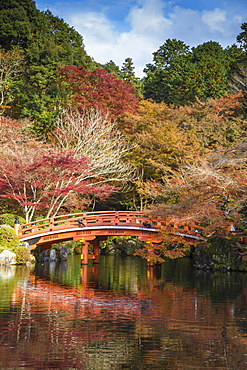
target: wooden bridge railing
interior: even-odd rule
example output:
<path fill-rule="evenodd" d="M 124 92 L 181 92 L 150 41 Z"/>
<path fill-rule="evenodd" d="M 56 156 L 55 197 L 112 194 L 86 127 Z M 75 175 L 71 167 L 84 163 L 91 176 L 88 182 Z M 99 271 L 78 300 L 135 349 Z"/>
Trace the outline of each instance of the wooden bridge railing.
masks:
<path fill-rule="evenodd" d="M 31 234 L 46 233 L 44 232 L 66 229 L 74 228 L 79 226 L 79 219 L 86 227 L 109 226 L 143 227 L 143 223 L 149 224 L 152 228 L 159 229 L 166 225 L 173 228 L 177 232 L 192 235 L 200 235 L 203 229 L 203 226 L 191 225 L 182 226 L 166 222 L 159 217 L 149 216 L 145 216 L 141 213 L 136 211 L 103 211 L 101 212 L 88 212 L 72 214 L 62 215 L 51 218 L 36 220 L 22 225 L 18 225 L 18 230 L 16 230 L 20 238 Z"/>
<path fill-rule="evenodd" d="M 89 212 L 63 215 L 45 219 L 37 220 L 19 226 L 18 233 L 19 237 L 30 234 L 52 230 L 56 230 L 74 227 L 78 227 L 79 225 L 78 221 L 80 220 L 86 227 L 101 226 L 131 226 L 142 227 L 143 222 L 147 222 L 155 228 L 161 228 L 162 221 L 158 219 L 154 219 L 150 217 L 145 217 L 139 212 L 132 211 L 132 212 L 125 211 L 121 212 L 122 211 L 111 212 L 105 211 L 103 212 Z"/>

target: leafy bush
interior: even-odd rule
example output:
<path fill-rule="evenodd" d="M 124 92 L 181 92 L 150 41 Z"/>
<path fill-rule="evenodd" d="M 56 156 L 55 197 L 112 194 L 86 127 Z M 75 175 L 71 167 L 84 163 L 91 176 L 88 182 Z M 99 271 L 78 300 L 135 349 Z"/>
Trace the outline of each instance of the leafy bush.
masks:
<path fill-rule="evenodd" d="M 9 213 L 4 213 L 6 214 L 1 214 L 0 217 L 0 225 L 8 225 L 12 227 L 14 227 L 15 219 L 17 216 L 13 214 Z M 19 221 L 21 225 L 22 224 L 25 223 L 25 219 L 23 217 L 19 217 Z"/>
<path fill-rule="evenodd" d="M 76 255 L 80 255 L 82 252 L 82 244 L 80 243 L 78 244 L 74 247 L 74 254 Z"/>
<path fill-rule="evenodd" d="M 13 251 L 14 247 L 16 247 L 20 242 L 15 232 L 12 228 L 8 227 L 0 227 L 0 251 L 4 250 L 5 249 L 12 251 Z"/>
<path fill-rule="evenodd" d="M 68 248 L 69 252 L 70 255 L 77 254 L 81 254 L 81 242 L 77 241 L 69 240 L 71 241 L 67 241 L 59 243 L 54 243 L 52 247 L 54 249 L 58 249 L 63 245 L 64 245 Z"/>
<path fill-rule="evenodd" d="M 13 228 L 6 226 L 1 226 L 0 229 L 0 253 L 4 250 L 8 250 L 15 253 L 16 255 L 16 263 L 20 264 L 28 262 L 31 262 L 31 255 L 29 251 L 26 246 L 19 246 L 20 242 Z M 14 217 L 16 217 L 13 215 L 9 215 Z M 7 217 L 5 220 L 6 221 Z M 9 220 L 11 219 L 10 217 Z"/>
<path fill-rule="evenodd" d="M 129 236 L 119 236 L 115 237 L 110 237 L 106 240 L 101 243 L 101 249 L 103 249 L 103 254 L 114 254 L 131 255 L 135 254 L 136 250 L 142 247 L 143 243 L 138 240 L 137 238 Z"/>
<path fill-rule="evenodd" d="M 29 251 L 26 247 L 22 246 L 18 246 L 13 250 L 16 254 L 16 260 L 17 264 L 23 264 L 27 262 L 31 262 L 31 256 Z"/>

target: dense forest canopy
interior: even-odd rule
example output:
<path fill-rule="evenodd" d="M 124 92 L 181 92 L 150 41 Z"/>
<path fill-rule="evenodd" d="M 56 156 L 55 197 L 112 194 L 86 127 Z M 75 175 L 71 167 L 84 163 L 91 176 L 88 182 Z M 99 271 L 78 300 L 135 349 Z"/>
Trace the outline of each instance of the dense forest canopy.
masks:
<path fill-rule="evenodd" d="M 247 211 L 246 162 L 247 110 L 247 23 L 243 23 L 235 44 L 224 49 L 219 43 L 211 40 L 192 48 L 181 40 L 167 39 L 153 54 L 153 63 L 146 64 L 145 77 L 141 80 L 136 78 L 132 59 L 127 56 L 121 68 L 111 60 L 103 66 L 86 53 L 83 38 L 74 28 L 48 10 L 43 12 L 38 11 L 33 0 L 2 0 L 0 4 L 0 120 L 1 127 L 0 188 L 2 208 L 23 213 L 28 221 L 35 215 L 49 215 L 81 209 L 144 209 L 155 207 L 153 212 L 160 213 L 167 217 L 196 222 L 204 222 L 209 219 L 209 213 L 214 216 L 214 225 L 209 223 L 208 228 L 221 228 L 231 223 L 240 225 Z M 46 178 L 44 191 L 42 185 L 42 178 Z M 17 170 L 13 174 L 13 162 Z"/>
<path fill-rule="evenodd" d="M 217 98 L 227 94 L 239 91 L 244 91 L 245 66 L 246 62 L 246 22 L 242 25 L 240 34 L 236 36 L 238 45 L 232 45 L 224 50 L 216 41 L 208 41 L 201 45 L 191 48 L 182 41 L 174 39 L 168 39 L 153 54 L 153 63 L 149 63 L 144 70 L 147 75 L 141 81 L 135 77 L 134 66 L 131 58 L 127 56 L 121 69 L 111 60 L 103 66 L 98 63 L 86 53 L 83 38 L 76 30 L 61 19 L 53 15 L 49 10 L 42 12 L 37 9 L 34 1 L 2 0 L 0 6 L 0 46 L 3 52 L 22 53 L 23 57 L 22 73 L 11 76 L 12 84 L 8 83 L 8 93 L 12 100 L 11 111 L 7 113 L 15 118 L 22 118 L 27 117 L 34 121 L 36 130 L 47 132 L 51 127 L 58 113 L 64 96 L 57 72 L 58 67 L 82 66 L 92 73 L 97 67 L 116 77 L 119 80 L 130 82 L 136 90 L 135 94 L 139 98 L 151 99 L 158 103 L 162 102 L 178 106 L 189 105 L 195 102 L 197 98 L 203 101 L 212 98 Z"/>

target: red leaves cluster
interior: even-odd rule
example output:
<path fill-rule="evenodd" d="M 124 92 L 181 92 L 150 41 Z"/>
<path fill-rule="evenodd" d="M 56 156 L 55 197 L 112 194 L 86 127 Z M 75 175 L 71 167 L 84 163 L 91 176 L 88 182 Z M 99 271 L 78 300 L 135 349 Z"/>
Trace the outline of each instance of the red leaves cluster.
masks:
<path fill-rule="evenodd" d="M 127 81 L 120 80 L 113 74 L 108 73 L 103 69 L 98 68 L 93 71 L 88 70 L 82 66 L 68 66 L 64 67 L 59 67 L 58 73 L 61 78 L 61 91 L 65 93 L 65 105 L 71 105 L 82 111 L 92 108 L 96 108 L 105 113 L 109 113 L 110 117 L 116 117 L 120 116 L 125 112 L 135 113 L 138 107 L 138 101 L 135 95 L 135 90 L 131 83 Z M 70 96 L 71 101 L 67 101 L 68 91 Z"/>
<path fill-rule="evenodd" d="M 27 150 L 25 155 L 19 157 L 18 152 L 7 151 L 0 156 L 0 185 L 1 197 L 14 200 L 22 207 L 28 221 L 29 216 L 34 214 L 35 210 L 40 209 L 43 211 L 57 213 L 60 207 L 70 194 L 92 195 L 100 197 L 105 197 L 115 190 L 114 186 L 106 185 L 95 185 L 91 179 L 91 173 L 87 164 L 88 158 L 84 156 L 79 157 L 75 157 L 72 151 L 64 151 L 53 149 L 46 150 L 39 148 L 38 143 L 36 148 L 29 147 L 29 151 Z"/>

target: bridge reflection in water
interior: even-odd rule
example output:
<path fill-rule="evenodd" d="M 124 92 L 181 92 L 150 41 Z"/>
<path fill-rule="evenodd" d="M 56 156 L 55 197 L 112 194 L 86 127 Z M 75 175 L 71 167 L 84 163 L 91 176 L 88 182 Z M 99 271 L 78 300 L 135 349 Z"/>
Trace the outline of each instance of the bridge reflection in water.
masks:
<path fill-rule="evenodd" d="M 246 369 L 246 274 L 229 274 L 194 270 L 190 260 L 186 258 L 176 261 L 169 261 L 153 268 L 147 269 L 144 261 L 136 257 L 102 256 L 100 264 L 80 266 L 79 256 L 69 256 L 69 263 L 36 264 L 35 269 L 24 280 L 22 275 L 24 267 L 17 267 L 19 279 L 11 297 L 11 309 L 8 313 L 4 312 L 1 329 L 2 333 L 0 351 L 2 361 L 8 359 L 1 368 L 19 368 L 19 364 L 34 369 L 42 368 L 99 370 L 104 369 L 186 369 Z M 148 272 L 154 273 L 152 278 Z"/>

